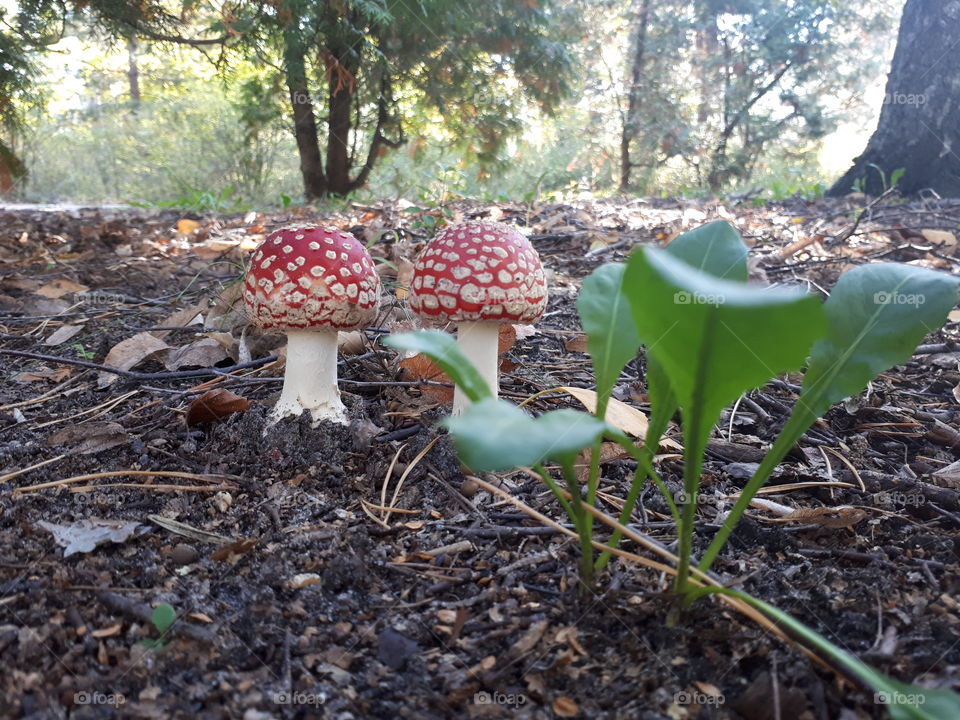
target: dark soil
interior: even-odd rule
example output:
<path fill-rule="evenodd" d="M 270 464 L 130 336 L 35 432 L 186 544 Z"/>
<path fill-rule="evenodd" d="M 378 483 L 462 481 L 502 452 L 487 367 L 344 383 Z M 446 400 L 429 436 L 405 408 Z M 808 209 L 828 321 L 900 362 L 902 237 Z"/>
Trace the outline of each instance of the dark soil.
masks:
<path fill-rule="evenodd" d="M 159 354 L 104 387 L 95 368 L 1 354 L 0 450 L 0 717 L 305 718 L 585 717 L 590 718 L 883 718 L 873 693 L 815 663 L 720 603 L 703 600 L 668 629 L 669 585 L 653 571 L 615 560 L 602 575 L 592 598 L 577 594 L 577 545 L 483 491 L 462 472 L 447 437 L 433 425 L 445 410 L 375 339 L 410 320 L 396 300 L 359 351 L 345 354 L 339 370 L 353 422 L 348 428 L 288 418 L 264 433 L 280 370 L 272 364 L 223 376 L 174 377 Z M 832 480 L 856 486 L 806 488 L 765 497 L 798 508 L 854 506 L 864 515 L 853 527 L 784 523 L 758 510 L 737 529 L 716 570 L 904 682 L 957 689 L 960 682 L 960 507 L 957 474 L 938 472 L 959 458 L 957 323 L 953 319 L 912 362 L 878 377 L 868 393 L 830 411 L 778 470 L 774 484 Z M 272 354 L 283 338 L 260 336 L 227 312 L 238 265 L 258 238 L 288 217 L 199 218 L 199 227 L 175 229 L 180 215 L 111 211 L 5 214 L 0 232 L 0 348 L 101 364 L 116 343 L 166 324 L 177 309 L 222 298 L 205 323 L 227 350 L 215 363 L 229 369 L 244 348 L 256 359 Z M 918 229 L 957 229 L 956 207 L 899 205 L 880 210 L 833 248 L 828 239 L 850 225 L 855 207 L 841 202 L 765 207 L 659 202 L 570 206 L 452 206 L 457 217 L 491 216 L 530 226 L 551 278 L 551 304 L 535 335 L 523 336 L 508 353 L 502 395 L 517 400 L 558 385 L 592 387 L 589 357 L 575 349 L 580 325 L 573 305 L 581 279 L 602 262 L 624 258 L 635 243 L 661 243 L 676 232 L 730 211 L 753 247 L 757 277 L 827 289 L 849 265 L 883 258 L 957 270 L 951 247 L 934 246 Z M 735 492 L 793 404 L 793 377 L 751 394 L 722 422 L 706 464 L 698 549 L 706 548 L 723 495 Z M 422 216 L 387 207 L 310 214 L 374 239 L 391 229 L 371 250 L 403 267 L 424 238 Z M 68 525 L 92 517 L 141 523 L 144 532 L 67 557 L 40 521 Z M 187 427 L 184 412 L 207 387 L 227 388 L 251 401 L 249 410 Z M 560 522 L 560 511 L 541 484 L 518 472 L 503 478 L 511 493 Z M 668 545 L 674 539 L 657 491 L 647 490 L 636 524 Z M 643 357 L 629 365 L 615 394 L 644 409 Z M 618 459 L 604 465 L 603 491 L 622 498 L 632 476 L 632 463 Z M 198 477 L 110 476 L 29 492 L 33 485 L 107 471 L 170 471 Z M 173 605 L 179 618 L 161 644 L 149 614 L 158 602 Z M 204 336 L 202 326 L 156 331 L 174 351 Z M 672 490 L 679 490 L 681 461 L 665 457 L 659 467 Z M 795 240 L 818 232 L 824 239 L 782 259 L 775 254 Z M 573 403 L 570 397 L 553 393 L 530 404 L 539 411 Z M 55 331 L 68 324 L 83 327 L 65 343 L 44 344 Z M 74 289 L 55 298 L 60 281 Z"/>

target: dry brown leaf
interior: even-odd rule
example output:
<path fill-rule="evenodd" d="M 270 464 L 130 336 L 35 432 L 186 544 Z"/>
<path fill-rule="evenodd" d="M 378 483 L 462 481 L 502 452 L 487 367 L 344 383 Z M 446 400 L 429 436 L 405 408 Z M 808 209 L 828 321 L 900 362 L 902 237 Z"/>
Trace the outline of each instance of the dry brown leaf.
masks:
<path fill-rule="evenodd" d="M 24 371 L 14 376 L 14 380 L 21 383 L 34 382 L 48 380 L 57 383 L 62 381 L 73 372 L 72 368 L 65 368 L 52 369 L 44 368 L 31 371 Z"/>
<path fill-rule="evenodd" d="M 502 355 L 512 349 L 516 343 L 517 335 L 516 327 L 511 324 L 504 324 L 499 326 L 498 333 L 498 354 Z"/>
<path fill-rule="evenodd" d="M 172 313 L 156 324 L 162 327 L 186 327 L 197 324 L 202 325 L 202 317 L 198 317 L 207 311 L 209 307 L 209 303 L 205 298 L 195 304 Z M 161 339 L 165 338 L 172 331 L 153 331 L 154 336 Z"/>
<path fill-rule="evenodd" d="M 252 551 L 257 545 L 259 541 L 256 539 L 247 539 L 238 541 L 222 547 L 218 549 L 212 554 L 212 558 L 217 561 L 224 561 L 234 565 L 246 554 Z"/>
<path fill-rule="evenodd" d="M 185 417 L 186 424 L 190 426 L 222 419 L 232 414 L 247 411 L 250 406 L 249 401 L 245 398 L 225 389 L 214 389 L 205 393 L 191 402 Z"/>
<path fill-rule="evenodd" d="M 406 299 L 409 295 L 413 280 L 414 270 L 414 263 L 408 259 L 404 258 L 398 258 L 396 262 L 397 270 L 395 296 L 400 300 Z"/>
<path fill-rule="evenodd" d="M 90 287 L 62 279 L 53 281 L 43 286 L 36 290 L 36 294 L 51 299 L 58 299 L 70 294 L 87 292 Z"/>
<path fill-rule="evenodd" d="M 553 700 L 551 706 L 555 714 L 560 717 L 576 717 L 579 713 L 579 707 L 575 700 L 565 696 L 559 696 Z"/>
<path fill-rule="evenodd" d="M 418 354 L 409 358 L 403 359 L 399 364 L 403 372 L 403 377 L 410 381 L 428 380 L 435 382 L 452 383 L 451 379 L 432 361 L 424 355 Z M 453 399 L 454 389 L 450 387 L 445 387 L 426 385 L 420 388 L 422 394 L 429 397 L 442 404 L 450 403 Z"/>
<path fill-rule="evenodd" d="M 549 624 L 549 620 L 543 620 L 532 623 L 525 633 L 509 648 L 512 655 L 517 656 L 523 655 L 531 651 L 539 643 L 547 629 Z"/>
<path fill-rule="evenodd" d="M 43 341 L 45 346 L 56 346 L 68 341 L 84 329 L 84 325 L 81 324 L 77 325 L 64 325 L 59 328 Z"/>
<path fill-rule="evenodd" d="M 147 332 L 142 332 L 118 343 L 110 350 L 103 362 L 104 365 L 121 370 L 129 370 L 149 358 L 159 353 L 170 350 L 168 345 Z"/>
<path fill-rule="evenodd" d="M 587 352 L 587 345 L 588 339 L 586 333 L 578 333 L 578 334 L 568 339 L 564 344 L 566 350 L 570 352 L 578 352 L 583 353 Z"/>
<path fill-rule="evenodd" d="M 61 449 L 75 445 L 70 452 L 84 454 L 92 454 L 124 444 L 129 440 L 126 430 L 116 422 L 97 421 L 68 426 L 49 436 L 45 442 L 48 447 L 57 447 Z"/>
<path fill-rule="evenodd" d="M 956 245 L 957 241 L 956 236 L 951 232 L 942 230 L 930 229 L 925 229 L 920 231 L 926 241 L 939 245 L 948 246 Z"/>
<path fill-rule="evenodd" d="M 200 227 L 200 223 L 191 219 L 183 218 L 177 221 L 176 227 L 178 232 L 187 235 L 192 233 Z"/>
<path fill-rule="evenodd" d="M 830 528 L 840 528 L 851 527 L 867 517 L 867 512 L 861 509 L 849 506 L 801 508 L 788 515 L 778 519 L 782 522 L 794 522 L 813 523 Z"/>
<path fill-rule="evenodd" d="M 122 623 L 117 623 L 109 627 L 93 631 L 90 633 L 93 638 L 101 638 L 114 637 L 120 634 L 122 627 Z"/>
<path fill-rule="evenodd" d="M 343 355 L 359 355 L 366 351 L 366 339 L 364 334 L 358 330 L 343 332 L 338 333 L 338 348 Z"/>
<path fill-rule="evenodd" d="M 170 352 L 165 362 L 165 367 L 172 372 L 185 367 L 194 368 L 206 368 L 213 367 L 229 357 L 220 342 L 212 338 L 204 337 L 185 346 L 174 350 Z"/>

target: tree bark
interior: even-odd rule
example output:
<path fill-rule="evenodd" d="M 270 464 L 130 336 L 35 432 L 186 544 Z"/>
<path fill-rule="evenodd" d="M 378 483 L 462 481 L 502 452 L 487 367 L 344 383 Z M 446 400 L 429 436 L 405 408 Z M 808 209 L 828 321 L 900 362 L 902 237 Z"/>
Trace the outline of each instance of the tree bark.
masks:
<path fill-rule="evenodd" d="M 141 102 L 141 92 L 139 78 L 139 70 L 137 58 L 137 45 L 135 36 L 130 36 L 127 41 L 128 63 L 128 73 L 127 71 L 130 97 L 134 109 L 138 108 Z"/>
<path fill-rule="evenodd" d="M 285 40 L 285 66 L 286 80 L 290 98 L 295 137 L 298 148 L 305 195 L 308 199 L 324 197 L 329 191 L 327 178 L 324 172 L 323 160 L 321 155 L 313 102 L 310 93 L 306 72 L 305 52 L 298 38 L 294 37 L 289 31 Z"/>
<path fill-rule="evenodd" d="M 628 105 L 621 131 L 620 154 L 621 165 L 620 174 L 620 193 L 629 192 L 633 164 L 630 154 L 630 142 L 637 136 L 641 103 L 641 88 L 646 48 L 646 38 L 649 19 L 649 10 L 650 0 L 642 0 L 636 27 L 628 88 Z"/>
<path fill-rule="evenodd" d="M 348 61 L 349 49 L 331 52 L 328 56 L 328 104 L 327 175 L 330 194 L 344 196 L 354 188 L 350 176 L 352 164 L 350 153 L 349 139 L 352 126 L 351 112 L 354 98 L 356 71 L 355 64 Z"/>
<path fill-rule="evenodd" d="M 830 195 L 841 196 L 850 192 L 856 182 L 869 195 L 880 195 L 890 182 L 891 175 L 901 167 L 904 171 L 898 187 L 903 194 L 911 196 L 929 188 L 944 197 L 960 197 L 960 53 L 956 52 L 957 30 L 960 25 L 960 0 L 907 0 L 902 16 L 897 43 L 878 125 L 863 154 L 854 160 L 853 166 L 829 191 Z"/>

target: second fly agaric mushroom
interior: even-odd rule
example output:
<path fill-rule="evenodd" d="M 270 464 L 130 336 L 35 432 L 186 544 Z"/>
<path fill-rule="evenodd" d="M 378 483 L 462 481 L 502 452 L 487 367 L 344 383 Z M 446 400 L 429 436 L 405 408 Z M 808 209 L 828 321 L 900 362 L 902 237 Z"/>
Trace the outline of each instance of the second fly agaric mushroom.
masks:
<path fill-rule="evenodd" d="M 425 321 L 435 323 L 456 322 L 459 346 L 477 368 L 496 396 L 498 392 L 499 326 L 507 323 L 530 324 L 540 318 L 547 304 L 547 284 L 539 256 L 527 238 L 514 227 L 494 222 L 472 221 L 444 228 L 427 245 L 415 263 L 410 299 L 411 308 Z M 453 414 L 460 414 L 470 403 L 458 386 L 454 394 Z"/>
<path fill-rule="evenodd" d="M 334 229 L 306 224 L 294 224 L 272 232 L 254 252 L 243 289 L 243 297 L 251 319 L 262 328 L 285 332 L 288 340 L 285 376 L 281 395 L 271 414 L 274 421 L 309 410 L 315 425 L 323 419 L 346 424 L 346 412 L 337 387 L 337 332 L 361 328 L 374 321 L 379 307 L 380 281 L 371 257 L 364 246 L 351 234 Z"/>

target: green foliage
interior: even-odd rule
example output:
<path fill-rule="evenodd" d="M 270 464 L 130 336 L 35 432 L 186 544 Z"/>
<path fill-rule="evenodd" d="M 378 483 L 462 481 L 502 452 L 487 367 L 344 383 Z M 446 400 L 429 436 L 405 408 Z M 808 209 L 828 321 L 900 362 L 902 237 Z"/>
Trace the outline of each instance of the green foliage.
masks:
<path fill-rule="evenodd" d="M 458 385 L 473 403 L 491 396 L 490 388 L 481 375 L 463 353 L 452 336 L 439 331 L 424 331 L 394 335 L 383 339 L 382 343 L 389 347 L 425 354 Z"/>
<path fill-rule="evenodd" d="M 169 630 L 176 621 L 177 617 L 175 609 L 170 605 L 166 603 L 160 603 L 155 608 L 151 616 L 151 621 L 160 637 L 153 639 L 143 640 L 142 644 L 147 647 L 156 650 L 162 649 L 165 644 L 165 639 Z"/>

